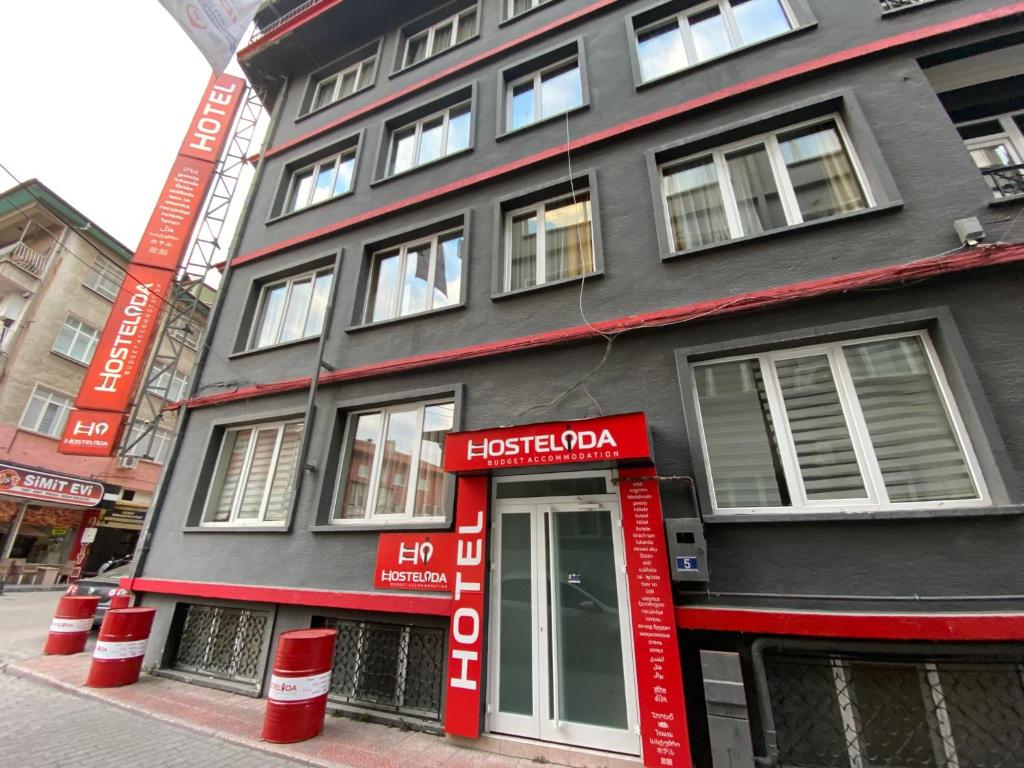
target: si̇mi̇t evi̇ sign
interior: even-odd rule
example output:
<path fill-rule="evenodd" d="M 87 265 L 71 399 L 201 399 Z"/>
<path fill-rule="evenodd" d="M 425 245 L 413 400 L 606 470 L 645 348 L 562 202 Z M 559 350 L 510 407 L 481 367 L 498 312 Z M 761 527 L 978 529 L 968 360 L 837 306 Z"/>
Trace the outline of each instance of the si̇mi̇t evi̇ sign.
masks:
<path fill-rule="evenodd" d="M 63 454 L 111 456 L 118 444 L 124 418 L 148 361 L 163 307 L 168 303 L 177 269 L 186 250 L 212 182 L 216 166 L 245 93 L 245 82 L 236 76 L 220 75 L 210 80 L 139 244 L 125 275 L 71 413 L 58 450 Z"/>

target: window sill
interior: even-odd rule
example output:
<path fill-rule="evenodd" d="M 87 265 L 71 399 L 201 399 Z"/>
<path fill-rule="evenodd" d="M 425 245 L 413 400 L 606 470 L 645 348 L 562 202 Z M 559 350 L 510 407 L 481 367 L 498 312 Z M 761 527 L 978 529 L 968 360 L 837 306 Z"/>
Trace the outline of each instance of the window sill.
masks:
<path fill-rule="evenodd" d="M 765 512 L 743 513 L 716 513 L 705 515 L 703 519 L 706 524 L 742 524 L 747 523 L 762 524 L 766 523 L 823 522 L 873 520 L 899 520 L 992 517 L 1024 515 L 1024 504 L 999 506 L 955 507 L 938 509 L 853 511 L 845 512 L 791 512 L 777 513 Z"/>
<path fill-rule="evenodd" d="M 395 70 L 388 75 L 389 79 L 396 78 L 408 72 L 440 58 L 446 54 L 477 40 L 480 38 L 479 29 L 474 35 L 461 42 L 454 45 L 437 54 L 425 58 L 417 62 Z M 405 42 L 404 35 L 400 35 L 401 39 L 398 45 L 404 49 Z M 479 26 L 479 15 L 477 23 Z"/>
<path fill-rule="evenodd" d="M 348 197 L 354 194 L 354 190 L 351 189 L 343 193 L 319 202 L 287 213 L 279 214 L 269 217 L 265 222 L 265 226 L 270 226 L 279 222 L 325 206 Z"/>
<path fill-rule="evenodd" d="M 452 522 L 448 519 L 438 519 L 430 518 L 419 522 L 413 519 L 406 519 L 390 522 L 357 520 L 315 525 L 308 529 L 314 533 L 335 533 L 400 530 L 404 531 L 425 530 L 439 530 L 448 529 Z"/>
<path fill-rule="evenodd" d="M 548 1 L 515 15 L 504 18 L 497 23 L 499 28 L 512 24 L 524 18 L 532 15 L 541 11 L 557 2 L 557 0 L 546 0 Z"/>
<path fill-rule="evenodd" d="M 113 303 L 117 297 L 111 298 L 92 287 L 84 283 L 81 285 L 92 293 L 109 303 Z M 127 267 L 124 268 L 126 272 Z"/>
<path fill-rule="evenodd" d="M 438 315 L 455 310 L 464 309 L 466 305 L 465 301 L 460 301 L 459 303 L 438 309 L 434 309 L 389 319 L 366 323 L 352 325 L 345 329 L 345 333 L 355 333 L 381 327 L 391 326 L 396 324 L 420 319 L 431 316 Z"/>
<path fill-rule="evenodd" d="M 222 525 L 218 526 L 196 525 L 186 525 L 182 530 L 186 533 L 238 533 L 242 532 L 255 533 L 267 533 L 286 534 L 290 532 L 289 526 L 282 524 L 276 524 L 274 525 Z"/>
<path fill-rule="evenodd" d="M 363 87 L 342 98 L 314 110 L 299 114 L 295 119 L 294 123 L 301 123 L 307 119 L 323 113 L 338 105 L 350 100 L 356 96 L 370 90 L 374 87 L 374 83 Z"/>
<path fill-rule="evenodd" d="M 227 356 L 229 360 L 239 359 L 259 354 L 289 348 L 320 340 L 321 334 L 316 335 L 264 347 L 242 350 L 232 353 Z"/>
<path fill-rule="evenodd" d="M 89 368 L 89 363 L 74 358 L 64 354 L 55 350 L 51 350 L 51 354 L 59 358 L 85 368 Z"/>
<path fill-rule="evenodd" d="M 250 683 L 235 682 L 197 673 L 191 673 L 178 670 L 161 668 L 153 671 L 154 675 L 178 681 L 202 686 L 222 691 L 248 696 L 254 698 L 260 698 L 259 686 L 255 683 Z"/>
<path fill-rule="evenodd" d="M 552 122 L 583 111 L 589 109 L 590 106 L 589 99 L 583 103 L 566 111 L 549 116 L 520 127 L 500 132 L 495 136 L 495 140 L 499 142 L 524 133 L 540 126 L 548 124 Z"/>
<path fill-rule="evenodd" d="M 662 261 L 668 261 L 700 254 L 712 251 L 803 231 L 810 228 L 854 220 L 863 217 L 895 211 L 901 209 L 904 204 L 902 200 L 895 200 L 874 207 L 837 215 L 809 222 L 805 222 L 753 235 L 705 245 L 682 251 L 673 251 L 662 254 Z"/>
<path fill-rule="evenodd" d="M 491 301 L 500 301 L 527 294 L 577 283 L 594 278 L 602 278 L 604 275 L 604 270 L 602 269 L 583 276 L 569 277 L 558 280 L 505 292 L 491 294 Z"/>
<path fill-rule="evenodd" d="M 789 30 L 753 43 L 736 48 L 723 54 L 656 77 L 649 80 L 637 79 L 634 84 L 637 91 L 644 90 L 687 75 L 732 58 L 797 34 L 808 31 L 817 27 L 817 22 L 801 25 Z M 633 48 L 631 54 L 636 64 L 638 74 L 640 69 L 634 40 Z"/>
<path fill-rule="evenodd" d="M 374 188 L 393 180 L 407 177 L 419 171 L 433 167 L 443 162 L 469 153 L 475 149 L 472 142 L 469 147 L 443 156 L 422 164 L 394 174 L 377 178 L 370 181 L 369 186 Z"/>
<path fill-rule="evenodd" d="M 60 435 L 51 435 L 19 426 L 17 431 L 28 434 L 34 435 L 34 436 L 59 442 L 63 437 Z"/>

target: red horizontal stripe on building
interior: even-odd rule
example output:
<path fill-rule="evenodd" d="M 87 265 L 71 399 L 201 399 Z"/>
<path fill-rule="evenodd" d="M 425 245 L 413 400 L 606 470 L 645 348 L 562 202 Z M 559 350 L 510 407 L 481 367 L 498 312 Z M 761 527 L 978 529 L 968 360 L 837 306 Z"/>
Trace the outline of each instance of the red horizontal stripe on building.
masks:
<path fill-rule="evenodd" d="M 120 583 L 122 587 L 136 592 L 166 594 L 181 596 L 249 602 L 310 606 L 314 607 L 449 617 L 452 601 L 450 596 L 441 597 L 422 595 L 384 594 L 369 592 L 340 592 L 327 590 L 307 589 L 197 582 L 143 578 L 123 578 Z"/>
<path fill-rule="evenodd" d="M 766 309 L 805 300 L 866 288 L 919 280 L 976 269 L 1024 261 L 1024 244 L 995 244 L 972 249 L 964 253 L 926 259 L 803 282 L 670 308 L 498 341 L 435 352 L 333 371 L 320 375 L 320 383 L 324 385 L 369 378 L 548 347 L 599 338 L 603 334 L 669 326 Z M 309 376 L 241 388 L 235 391 L 194 398 L 188 402 L 189 407 L 201 407 L 308 388 L 312 382 Z"/>
<path fill-rule="evenodd" d="M 237 266 L 336 234 L 413 206 L 466 190 L 509 173 L 562 156 L 568 150 L 582 150 L 600 143 L 729 99 L 880 52 L 1016 15 L 1024 12 L 1024 2 L 1017 3 L 903 33 L 825 56 L 724 88 L 576 139 L 567 145 L 561 144 L 502 165 L 308 232 L 235 257 L 231 263 Z M 270 157 L 294 146 L 333 130 L 367 111 L 363 108 L 316 130 L 267 151 L 266 156 Z M 389 96 L 389 100 L 419 88 L 419 83 Z M 467 62 L 476 62 L 480 57 L 475 57 Z"/>
<path fill-rule="evenodd" d="M 1014 613 L 896 614 L 843 613 L 833 612 L 795 612 L 691 606 L 676 608 L 677 625 L 680 629 L 857 639 L 982 642 L 987 641 L 1015 641 L 1024 639 L 1024 614 Z"/>

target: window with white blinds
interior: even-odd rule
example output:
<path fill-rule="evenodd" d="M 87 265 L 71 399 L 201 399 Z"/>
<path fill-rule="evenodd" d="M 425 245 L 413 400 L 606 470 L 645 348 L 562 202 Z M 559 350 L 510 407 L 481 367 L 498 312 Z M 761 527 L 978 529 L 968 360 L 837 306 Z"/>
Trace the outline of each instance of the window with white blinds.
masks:
<path fill-rule="evenodd" d="M 248 525 L 281 524 L 285 521 L 295 478 L 303 428 L 303 421 L 288 421 L 226 430 L 222 443 L 213 485 L 204 520 L 206 525 L 227 524 Z"/>
<path fill-rule="evenodd" d="M 694 368 L 695 388 L 704 452 L 716 511 L 864 510 L 900 507 L 968 506 L 986 503 L 986 494 L 975 458 L 929 339 L 923 332 L 813 346 L 698 364 Z"/>

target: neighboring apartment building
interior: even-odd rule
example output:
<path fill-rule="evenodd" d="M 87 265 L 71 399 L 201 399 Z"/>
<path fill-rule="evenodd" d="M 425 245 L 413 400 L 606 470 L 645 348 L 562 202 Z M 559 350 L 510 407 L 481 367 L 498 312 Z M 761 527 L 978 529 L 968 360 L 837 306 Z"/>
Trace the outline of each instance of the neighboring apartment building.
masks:
<path fill-rule="evenodd" d="M 107 500 L 98 508 L 61 505 L 60 500 L 41 497 L 36 504 L 0 493 L 0 545 L 5 560 L 24 560 L 26 564 L 63 567 L 79 555 L 83 529 L 96 526 L 95 537 L 79 564 L 83 572 L 93 571 L 105 561 L 132 554 L 173 434 L 175 413 L 165 414 L 153 437 L 142 440 L 144 426 L 125 433 L 125 454 L 107 458 L 62 455 L 56 451 L 66 422 L 131 257 L 129 250 L 40 182 L 33 180 L 0 195 L 0 313 L 4 329 L 0 349 L 0 460 L 31 470 L 40 470 L 102 483 Z M 149 413 L 159 413 L 162 400 L 152 393 L 168 386 L 170 400 L 180 400 L 184 395 L 207 308 L 203 307 L 190 331 L 179 313 L 171 330 L 186 342 L 179 357 L 170 338 L 164 340 L 160 359 L 177 359 L 176 371 L 161 363 L 164 379 L 147 377 Z M 29 577 L 12 574 L 14 581 L 44 578 L 39 571 Z M 179 306 L 184 309 L 186 296 L 179 287 Z"/>
<path fill-rule="evenodd" d="M 263 34 L 239 54 L 251 81 L 270 90 L 274 121 L 221 293 L 198 386 L 132 585 L 159 612 L 146 660 L 164 673 L 257 696 L 266 693 L 276 636 L 285 629 L 327 625 L 340 630 L 329 696 L 334 706 L 480 738 L 466 744 L 576 764 L 676 766 L 984 766 L 1024 764 L 1024 475 L 1021 331 L 1024 326 L 1024 3 L 983 0 L 547 0 L 404 0 L 276 2 L 259 20 Z M 458 535 L 455 593 L 376 588 L 374 562 L 393 532 L 443 537 Z"/>

